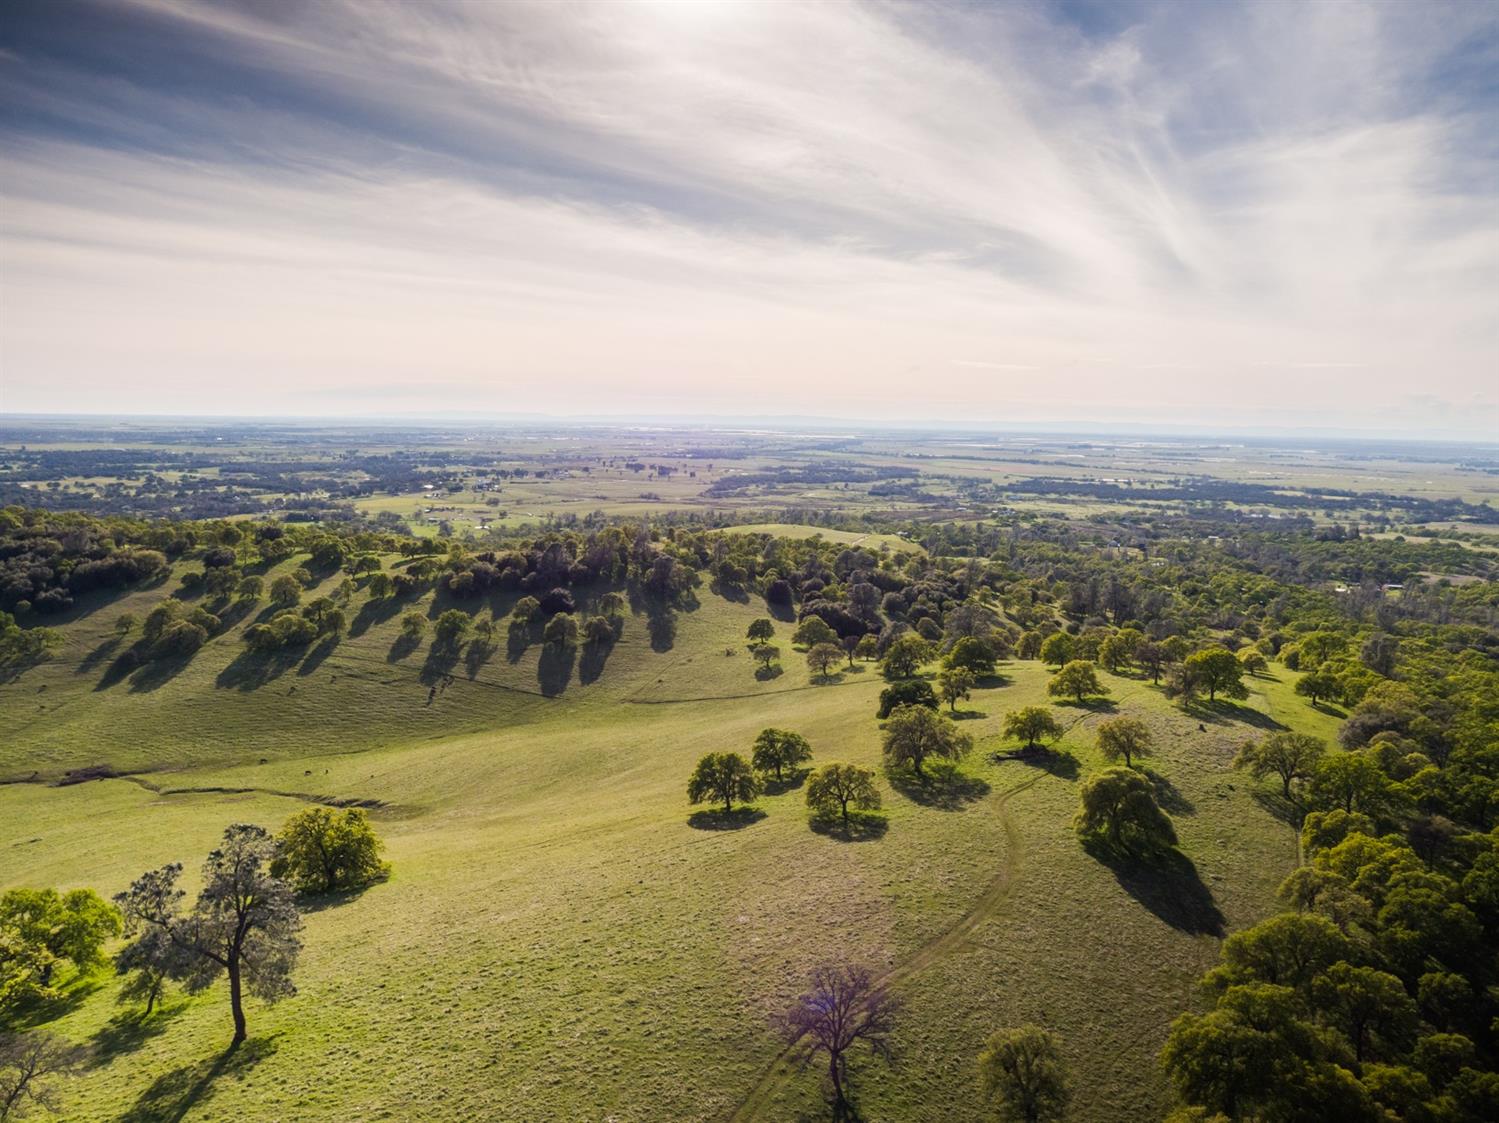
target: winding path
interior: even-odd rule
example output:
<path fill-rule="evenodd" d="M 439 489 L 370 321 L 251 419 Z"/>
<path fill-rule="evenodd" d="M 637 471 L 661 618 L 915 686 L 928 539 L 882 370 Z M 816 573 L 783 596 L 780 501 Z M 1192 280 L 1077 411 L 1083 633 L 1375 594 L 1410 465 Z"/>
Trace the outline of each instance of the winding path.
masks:
<path fill-rule="evenodd" d="M 1021 870 L 1022 842 L 1018 829 L 1006 809 L 1010 798 L 1032 787 L 1048 774 L 1039 772 L 1004 792 L 997 803 L 1007 842 L 1004 865 L 970 909 L 922 945 L 909 957 L 875 980 L 880 985 L 895 986 L 909 979 L 946 956 L 960 949 L 977 927 L 999 911 Z M 789 1043 L 778 1053 L 756 1084 L 728 1116 L 729 1123 L 746 1123 L 759 1117 L 775 1092 L 792 1073 L 786 1061 L 795 1043 Z"/>

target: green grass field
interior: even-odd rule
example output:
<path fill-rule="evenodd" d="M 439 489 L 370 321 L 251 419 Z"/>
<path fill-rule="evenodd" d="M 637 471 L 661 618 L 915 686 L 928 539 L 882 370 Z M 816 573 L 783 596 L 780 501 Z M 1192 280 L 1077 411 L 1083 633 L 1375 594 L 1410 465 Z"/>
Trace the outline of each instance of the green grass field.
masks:
<path fill-rule="evenodd" d="M 1261 788 L 1229 769 L 1236 746 L 1274 721 L 1330 736 L 1334 721 L 1292 694 L 1289 681 L 1261 678 L 1248 705 L 1187 716 L 1140 678 L 1110 677 L 1113 710 L 1059 707 L 1077 769 L 994 760 L 1003 712 L 1045 699 L 1046 667 L 1018 661 L 962 708 L 978 746 L 951 787 L 926 792 L 882 783 L 889 825 L 882 837 L 849 842 L 810 830 L 797 788 L 759 800 L 764 817 L 738 830 L 695 829 L 683 790 L 694 760 L 707 750 L 746 750 L 766 724 L 801 730 L 821 760 L 879 763 L 878 674 L 868 666 L 815 686 L 781 626 L 785 673 L 759 682 L 740 637 L 764 605 L 731 603 L 702 590 L 699 609 L 681 614 L 671 650 L 652 650 L 644 616 L 634 616 L 604 667 L 541 668 L 537 648 L 452 667 L 453 681 L 428 704 L 429 686 L 447 667 L 393 649 L 399 615 L 352 612 L 355 635 L 268 672 L 249 668 L 238 636 L 254 613 L 184 664 L 109 681 L 111 623 L 120 610 L 145 611 L 163 590 L 83 607 L 56 659 L 0 687 L 7 737 L 0 785 L 0 885 L 83 885 L 113 894 L 144 869 L 179 859 L 193 871 L 230 821 L 277 825 L 309 799 L 372 799 L 395 875 L 357 897 L 308 913 L 297 995 L 273 1007 L 250 1003 L 251 1045 L 223 1062 L 230 1030 L 223 988 L 183 999 L 143 1026 L 121 1015 L 107 974 L 72 988 L 55 1030 L 100 1046 L 99 1063 L 63 1088 L 66 1120 L 356 1119 L 775 1120 L 818 1117 L 817 1074 L 786 1071 L 767 1021 L 824 958 L 875 963 L 903 998 L 896 1069 L 858 1062 L 854 1084 L 867 1119 L 965 1121 L 986 1118 L 973 1078 L 973 1055 L 992 1028 L 1035 1020 L 1062 1033 L 1076 1091 L 1073 1118 L 1098 1121 L 1160 1114 L 1167 1094 L 1154 1060 L 1171 1018 L 1190 1003 L 1194 979 L 1215 960 L 1220 935 L 1271 912 L 1273 888 L 1296 861 L 1295 836 Z M 1143 716 L 1161 743 L 1151 767 L 1181 836 L 1184 862 L 1162 870 L 1112 869 L 1084 853 L 1070 829 L 1080 778 L 1099 766 L 1090 730 L 1109 711 Z M 139 775 L 51 787 L 65 770 L 102 764 Z"/>

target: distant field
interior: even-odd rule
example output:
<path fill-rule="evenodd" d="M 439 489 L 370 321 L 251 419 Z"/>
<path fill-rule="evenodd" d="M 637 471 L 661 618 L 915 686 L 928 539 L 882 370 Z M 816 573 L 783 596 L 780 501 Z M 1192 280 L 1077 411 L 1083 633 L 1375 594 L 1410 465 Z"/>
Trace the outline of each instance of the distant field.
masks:
<path fill-rule="evenodd" d="M 638 615 L 604 665 L 547 677 L 535 650 L 450 669 L 454 681 L 428 704 L 429 683 L 445 669 L 425 649 L 399 654 L 396 615 L 353 605 L 354 633 L 335 648 L 252 673 L 234 628 L 185 665 L 109 681 L 110 623 L 121 608 L 145 609 L 162 591 L 87 606 L 68 624 L 60 658 L 0 687 L 0 706 L 9 717 L 2 773 L 13 780 L 99 763 L 144 775 L 58 787 L 19 782 L 0 787 L 0 884 L 90 885 L 112 894 L 143 869 L 174 859 L 193 869 L 229 821 L 277 824 L 311 797 L 373 799 L 396 875 L 355 900 L 309 913 L 298 996 L 269 1009 L 253 1002 L 247 1069 L 209 1078 L 228 1032 L 222 992 L 172 1001 L 169 1015 L 138 1039 L 119 1034 L 112 979 L 78 992 L 58 1031 L 105 1045 L 103 1063 L 66 1087 L 66 1120 L 409 1119 L 510 1119 L 793 1120 L 819 1103 L 816 1076 L 782 1072 L 766 1021 L 823 958 L 866 959 L 888 973 L 905 1002 L 894 1072 L 860 1061 L 855 1078 L 868 1119 L 940 1123 L 986 1120 L 971 1077 L 972 1056 L 993 1027 L 1034 1019 L 1062 1033 L 1077 1087 L 1074 1120 L 1159 1117 L 1166 1094 L 1154 1060 L 1170 1019 L 1191 1001 L 1194 978 L 1217 958 L 1217 935 L 1268 913 L 1274 886 L 1296 860 L 1295 834 L 1228 764 L 1240 742 L 1271 720 L 1328 736 L 1336 722 L 1292 694 L 1290 678 L 1257 680 L 1249 705 L 1225 708 L 1202 730 L 1140 678 L 1108 677 L 1118 711 L 1143 716 L 1162 743 L 1156 769 L 1191 863 L 1181 880 L 1149 885 L 1126 882 L 1082 852 L 1070 828 L 1079 778 L 1098 766 L 1090 731 L 1106 711 L 1060 707 L 1078 773 L 991 760 L 1004 711 L 1044 700 L 1045 667 L 1016 662 L 963 708 L 979 744 L 949 802 L 883 787 L 890 823 L 883 838 L 850 844 L 809 831 L 798 789 L 761 799 L 766 818 L 735 832 L 693 830 L 683 789 L 693 761 L 706 750 L 745 749 L 765 724 L 803 731 L 819 759 L 879 763 L 878 674 L 864 665 L 818 687 L 782 633 L 785 674 L 757 682 L 741 637 L 764 604 L 732 604 L 704 591 L 701 608 L 681 614 L 671 650 L 653 651 Z M 503 616 L 510 602 L 499 597 L 480 609 Z M 428 596 L 417 607 L 431 615 L 446 606 Z"/>
<path fill-rule="evenodd" d="M 740 525 L 723 528 L 719 533 L 762 534 L 797 539 L 820 537 L 827 541 L 861 546 L 876 550 L 887 548 L 893 551 L 905 551 L 915 553 L 925 553 L 925 549 L 919 544 L 894 534 L 848 532 L 814 526 L 786 523 L 759 523 Z"/>

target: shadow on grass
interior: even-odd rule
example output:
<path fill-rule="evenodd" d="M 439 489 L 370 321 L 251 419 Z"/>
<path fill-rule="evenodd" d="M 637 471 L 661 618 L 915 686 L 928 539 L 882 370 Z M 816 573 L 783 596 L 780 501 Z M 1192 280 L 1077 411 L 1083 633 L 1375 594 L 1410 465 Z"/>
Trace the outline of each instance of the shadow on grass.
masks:
<path fill-rule="evenodd" d="M 276 1051 L 274 1038 L 253 1038 L 235 1048 L 198 1062 L 178 1067 L 157 1078 L 138 1098 L 133 1106 L 120 1117 L 119 1123 L 179 1123 L 197 1106 L 212 1095 L 214 1082 L 225 1077 L 241 1079 L 259 1062 Z"/>
<path fill-rule="evenodd" d="M 912 769 L 904 768 L 887 771 L 887 777 L 894 788 L 905 797 L 923 806 L 946 810 L 960 810 L 966 805 L 982 798 L 990 792 L 990 785 L 983 779 L 966 774 L 948 762 L 933 762 L 927 764 L 923 775 L 918 776 Z"/>
<path fill-rule="evenodd" d="M 1023 748 L 1015 751 L 995 753 L 992 759 L 997 763 L 1007 761 L 1016 761 L 1042 770 L 1054 776 L 1068 780 L 1076 780 L 1080 773 L 1080 767 L 1076 758 L 1069 752 L 1052 750 L 1041 746 L 1033 748 Z"/>
<path fill-rule="evenodd" d="M 185 669 L 192 660 L 193 654 L 171 656 L 150 661 L 139 667 L 130 677 L 130 693 L 147 693 L 155 691 L 169 682 Z"/>
<path fill-rule="evenodd" d="M 741 807 L 729 812 L 720 809 L 702 810 L 692 813 L 687 820 L 689 826 L 696 830 L 715 831 L 740 830 L 766 817 L 766 812 L 756 807 Z"/>
<path fill-rule="evenodd" d="M 435 685 L 450 677 L 458 662 L 460 650 L 456 644 L 449 643 L 440 645 L 434 642 L 418 675 L 419 681 L 424 685 Z"/>
<path fill-rule="evenodd" d="M 596 681 L 601 677 L 613 648 L 613 643 L 586 643 L 583 647 L 578 666 L 579 683 L 586 685 Z"/>
<path fill-rule="evenodd" d="M 674 609 L 666 605 L 654 602 L 648 602 L 648 621 L 647 628 L 652 650 L 658 653 L 663 653 L 671 650 L 675 643 L 677 631 L 677 614 Z"/>
<path fill-rule="evenodd" d="M 281 676 L 294 665 L 302 655 L 301 649 L 285 649 L 269 652 L 261 652 L 245 649 L 218 674 L 215 681 L 216 687 L 253 691 Z"/>
<path fill-rule="evenodd" d="M 89 1063 L 91 1068 L 107 1064 L 119 1055 L 134 1052 L 148 1041 L 164 1032 L 168 1025 L 188 1007 L 185 1001 L 166 1006 L 159 1003 L 151 1015 L 145 1015 L 138 1009 L 118 1014 L 97 1031 L 90 1040 L 92 1050 Z"/>
<path fill-rule="evenodd" d="M 114 635 L 105 640 L 94 648 L 81 660 L 76 669 L 76 673 L 82 674 L 91 672 L 101 663 L 115 653 L 122 641 L 122 636 Z"/>
<path fill-rule="evenodd" d="M 740 604 L 750 604 L 750 597 L 747 591 L 739 586 L 725 583 L 715 579 L 709 586 L 711 592 L 733 603 Z"/>
<path fill-rule="evenodd" d="M 76 977 L 61 985 L 54 994 L 47 998 L 26 1000 L 8 1019 L 7 1029 L 26 1030 L 57 1020 L 75 1011 L 104 984 L 95 975 L 84 975 Z"/>
<path fill-rule="evenodd" d="M 297 893 L 297 907 L 302 914 L 311 914 L 339 907 L 357 900 L 374 885 L 389 879 L 387 874 L 361 886 L 331 892 Z"/>
<path fill-rule="evenodd" d="M 349 633 L 351 637 L 356 638 L 372 627 L 384 623 L 393 617 L 401 608 L 400 601 L 392 596 L 379 600 L 367 600 L 350 623 Z"/>
<path fill-rule="evenodd" d="M 1010 676 L 1000 672 L 978 676 L 974 684 L 977 688 L 984 689 L 1001 688 L 1010 685 L 1013 680 Z"/>
<path fill-rule="evenodd" d="M 950 709 L 947 715 L 951 720 L 956 721 L 983 720 L 989 716 L 987 712 L 975 710 L 964 709 L 954 711 Z"/>
<path fill-rule="evenodd" d="M 325 636 L 309 650 L 304 660 L 298 668 L 297 675 L 306 676 L 314 673 L 317 669 L 337 647 L 340 641 L 340 637 L 334 633 Z"/>
<path fill-rule="evenodd" d="M 393 641 L 386 657 L 388 662 L 394 663 L 403 660 L 415 652 L 421 643 L 421 636 L 402 631 Z"/>
<path fill-rule="evenodd" d="M 1148 910 L 1170 926 L 1188 934 L 1221 937 L 1225 934 L 1225 919 L 1190 859 L 1175 848 L 1149 857 L 1112 850 L 1097 840 L 1084 844 L 1089 853 L 1110 868 L 1121 887 Z"/>
<path fill-rule="evenodd" d="M 846 824 L 840 816 L 827 817 L 814 815 L 809 824 L 812 832 L 843 842 L 856 842 L 873 841 L 884 837 L 888 829 L 888 819 L 881 813 L 860 811 L 850 811 Z"/>
<path fill-rule="evenodd" d="M 767 601 L 767 613 L 775 621 L 786 623 L 796 622 L 796 614 L 792 603 L 782 604 Z"/>
<path fill-rule="evenodd" d="M 572 674 L 578 651 L 574 645 L 549 644 L 544 645 L 538 662 L 537 675 L 538 684 L 543 694 L 549 697 L 553 697 L 564 692 L 571 680 Z"/>
<path fill-rule="evenodd" d="M 1117 711 L 1118 706 L 1114 699 L 1105 697 L 1091 697 L 1080 701 L 1075 698 L 1055 699 L 1054 704 L 1065 707 L 1084 710 L 1094 713 L 1112 713 Z"/>
<path fill-rule="evenodd" d="M 1196 809 L 1194 804 L 1186 798 L 1170 779 L 1143 766 L 1139 771 L 1153 786 L 1156 800 L 1162 809 L 1172 814 L 1195 814 Z"/>
<path fill-rule="evenodd" d="M 782 778 L 767 777 L 764 782 L 764 790 L 767 795 L 779 795 L 801 787 L 810 773 L 810 769 L 799 769 L 792 773 L 789 773 Z"/>
<path fill-rule="evenodd" d="M 779 677 L 784 673 L 782 667 L 778 664 L 768 666 L 761 666 L 756 669 L 755 674 L 755 678 L 761 682 L 774 680 Z"/>
<path fill-rule="evenodd" d="M 530 643 L 530 630 L 528 626 L 517 622 L 512 622 L 507 629 L 506 654 L 507 661 L 512 664 L 517 663 L 524 654 Z"/>
<path fill-rule="evenodd" d="M 1255 709 L 1226 700 L 1207 701 L 1199 699 L 1183 707 L 1186 713 L 1202 722 L 1221 725 L 1237 722 L 1268 730 L 1284 730 L 1289 728 L 1271 716 Z"/>
<path fill-rule="evenodd" d="M 464 660 L 465 670 L 468 678 L 472 680 L 476 678 L 479 672 L 488 661 L 496 649 L 494 645 L 481 639 L 476 639 L 469 644 L 465 651 Z"/>
<path fill-rule="evenodd" d="M 1293 799 L 1288 798 L 1281 792 L 1260 789 L 1253 792 L 1253 798 L 1265 810 L 1277 819 L 1299 831 L 1302 827 L 1305 816 L 1305 809 Z"/>

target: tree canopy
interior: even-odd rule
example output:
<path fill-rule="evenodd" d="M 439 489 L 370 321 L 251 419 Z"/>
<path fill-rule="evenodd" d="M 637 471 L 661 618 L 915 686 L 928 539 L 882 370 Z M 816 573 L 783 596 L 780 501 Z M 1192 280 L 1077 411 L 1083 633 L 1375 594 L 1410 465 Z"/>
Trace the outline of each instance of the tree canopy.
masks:
<path fill-rule="evenodd" d="M 735 799 L 745 804 L 751 801 L 760 793 L 761 787 L 749 763 L 736 752 L 708 753 L 700 759 L 688 784 L 687 795 L 692 804 L 723 801 L 725 813 L 732 812 Z"/>
<path fill-rule="evenodd" d="M 884 732 L 883 749 L 887 764 L 894 769 L 909 765 L 918 777 L 923 776 L 923 763 L 929 759 L 957 760 L 972 747 L 972 738 L 940 713 L 919 705 L 901 705 L 892 712 Z"/>

